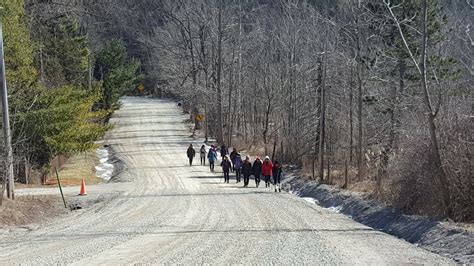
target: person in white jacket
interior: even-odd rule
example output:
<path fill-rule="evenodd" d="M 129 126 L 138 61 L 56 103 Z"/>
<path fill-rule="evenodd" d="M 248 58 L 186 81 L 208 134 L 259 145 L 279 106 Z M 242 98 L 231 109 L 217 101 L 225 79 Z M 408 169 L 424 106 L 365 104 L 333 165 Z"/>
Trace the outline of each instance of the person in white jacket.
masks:
<path fill-rule="evenodd" d="M 202 145 L 200 149 L 200 153 L 201 165 L 205 165 L 207 151 L 206 150 L 205 145 Z"/>

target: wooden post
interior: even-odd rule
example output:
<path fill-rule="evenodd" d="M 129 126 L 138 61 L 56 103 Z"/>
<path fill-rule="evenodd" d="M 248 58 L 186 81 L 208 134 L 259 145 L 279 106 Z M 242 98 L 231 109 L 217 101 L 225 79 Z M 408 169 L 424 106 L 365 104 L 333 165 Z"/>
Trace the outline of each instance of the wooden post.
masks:
<path fill-rule="evenodd" d="M 67 206 L 64 196 L 61 185 L 59 175 L 56 167 L 54 168 L 55 170 L 55 172 L 59 188 L 62 198 L 64 205 L 65 208 L 67 208 Z"/>

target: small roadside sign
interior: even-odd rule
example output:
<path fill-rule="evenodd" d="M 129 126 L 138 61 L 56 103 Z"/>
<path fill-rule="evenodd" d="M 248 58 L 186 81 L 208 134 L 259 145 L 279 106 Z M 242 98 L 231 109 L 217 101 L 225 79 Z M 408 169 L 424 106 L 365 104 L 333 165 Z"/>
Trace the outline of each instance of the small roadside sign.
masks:
<path fill-rule="evenodd" d="M 140 83 L 137 88 L 140 93 L 143 93 L 145 89 L 145 87 L 143 83 Z"/>
<path fill-rule="evenodd" d="M 196 119 L 199 123 L 200 122 L 204 121 L 204 115 L 200 114 L 199 113 L 196 117 Z"/>

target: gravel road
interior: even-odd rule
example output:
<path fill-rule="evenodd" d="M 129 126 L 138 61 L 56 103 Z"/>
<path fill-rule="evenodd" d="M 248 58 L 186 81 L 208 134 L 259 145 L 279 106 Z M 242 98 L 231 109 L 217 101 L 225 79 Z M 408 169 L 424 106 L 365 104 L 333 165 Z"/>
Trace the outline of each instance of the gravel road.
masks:
<path fill-rule="evenodd" d="M 220 175 L 210 173 L 206 166 L 187 166 L 186 149 L 191 142 L 190 135 L 183 122 L 186 118 L 173 102 L 143 98 L 126 97 L 122 99 L 123 107 L 115 113 L 112 120 L 117 126 L 108 134 L 107 141 L 128 165 L 125 174 L 131 181 L 126 183 L 105 185 L 111 191 L 117 190 L 116 185 L 121 192 L 89 208 L 77 211 L 44 226 L 31 230 L 18 228 L 0 231 L 0 264 L 76 264 L 80 265 L 99 264 L 136 264 L 140 263 L 159 264 L 163 263 L 182 264 L 331 264 L 454 264 L 451 260 L 429 252 L 408 243 L 355 222 L 340 214 L 332 212 L 287 193 L 277 193 L 265 188 L 244 188 L 234 183 L 224 184 Z"/>

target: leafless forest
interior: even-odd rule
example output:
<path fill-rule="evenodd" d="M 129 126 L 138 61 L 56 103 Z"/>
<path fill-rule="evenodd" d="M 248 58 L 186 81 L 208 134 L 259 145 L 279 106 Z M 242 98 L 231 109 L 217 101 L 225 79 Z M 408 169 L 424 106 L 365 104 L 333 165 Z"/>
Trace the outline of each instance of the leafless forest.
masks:
<path fill-rule="evenodd" d="M 350 189 L 363 191 L 408 213 L 450 218 L 457 221 L 473 221 L 474 203 L 473 181 L 474 125 L 473 83 L 474 79 L 473 1 L 467 0 L 416 0 L 412 1 L 390 0 L 276 0 L 214 0 L 164 1 L 150 0 L 132 1 L 122 0 L 100 1 L 30 1 L 26 3 L 32 33 L 43 22 L 61 14 L 78 20 L 82 31 L 88 36 L 90 49 L 98 52 L 105 40 L 123 39 L 130 55 L 140 61 L 146 89 L 153 95 L 181 99 L 192 120 L 199 114 L 204 114 L 206 121 L 194 123 L 208 137 L 232 147 L 249 150 L 258 148 L 286 164 L 304 164 L 310 178 Z"/>

